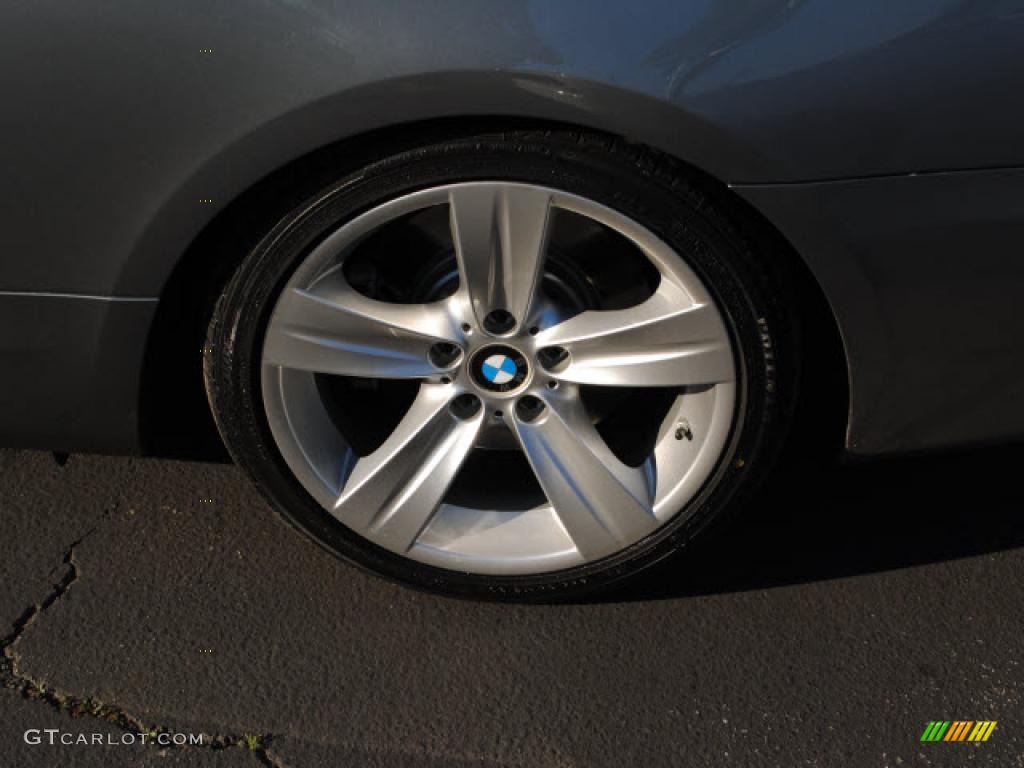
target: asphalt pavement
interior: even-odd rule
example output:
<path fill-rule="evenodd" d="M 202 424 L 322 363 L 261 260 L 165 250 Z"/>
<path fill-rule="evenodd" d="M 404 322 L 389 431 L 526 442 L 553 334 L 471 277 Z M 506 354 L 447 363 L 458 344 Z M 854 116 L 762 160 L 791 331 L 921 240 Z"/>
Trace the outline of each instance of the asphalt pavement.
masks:
<path fill-rule="evenodd" d="M 688 558 L 605 600 L 566 605 L 514 606 L 449 600 L 395 586 L 335 560 L 278 520 L 231 465 L 74 455 L 61 467 L 46 452 L 0 451 L 1 594 L 0 766 L 289 766 L 427 767 L 566 766 L 1024 766 L 1024 483 L 1024 448 L 1013 448 L 845 467 L 791 481 L 761 499 L 744 519 Z M 920 742 L 927 723 L 936 720 L 998 721 L 985 743 Z M 179 746 L 154 743 L 158 735 L 202 738 L 202 743 Z"/>

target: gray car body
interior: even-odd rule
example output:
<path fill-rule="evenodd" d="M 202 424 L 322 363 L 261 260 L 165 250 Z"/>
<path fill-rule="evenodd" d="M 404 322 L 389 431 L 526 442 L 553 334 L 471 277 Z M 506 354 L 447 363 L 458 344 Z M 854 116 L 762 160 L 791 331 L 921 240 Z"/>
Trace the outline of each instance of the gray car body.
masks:
<path fill-rule="evenodd" d="M 0 265 L 0 440 L 8 444 L 68 450 L 138 452 L 148 443 L 139 415 L 152 322 L 173 271 L 191 245 L 227 206 L 267 175 L 312 151 L 376 131 L 442 119 L 501 118 L 568 124 L 622 136 L 679 158 L 727 185 L 778 229 L 808 266 L 834 314 L 844 347 L 850 390 L 847 449 L 865 455 L 1015 438 L 1024 434 L 1024 366 L 1020 361 L 1024 283 L 1024 3 L 1005 0 L 647 0 L 637 3 L 590 0 L 255 0 L 249 3 L 184 0 L 141 7 L 112 0 L 9 2 L 0 13 L 0 70 L 5 106 L 0 115 L 4 253 Z M 198 368 L 200 349 L 185 364 Z"/>

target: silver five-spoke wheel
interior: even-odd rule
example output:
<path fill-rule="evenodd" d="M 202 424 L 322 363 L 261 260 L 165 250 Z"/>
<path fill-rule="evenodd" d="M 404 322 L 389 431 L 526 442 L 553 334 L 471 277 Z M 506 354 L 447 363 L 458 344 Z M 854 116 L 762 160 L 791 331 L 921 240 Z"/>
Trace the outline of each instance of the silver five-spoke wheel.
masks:
<path fill-rule="evenodd" d="M 630 547 L 667 523 L 695 496 L 711 475 L 728 440 L 736 406 L 737 357 L 720 309 L 686 258 L 633 219 L 587 198 L 534 184 L 476 181 L 429 187 L 370 208 L 326 235 L 301 261 L 279 293 L 266 327 L 259 375 L 266 418 L 277 449 L 304 489 L 335 519 L 369 541 L 403 557 L 444 569 L 484 575 L 540 574 L 593 562 Z M 421 288 L 389 300 L 374 271 L 374 259 L 397 259 L 386 233 L 412 221 L 436 233 L 443 224 L 448 229 L 422 253 L 402 252 L 404 263 L 429 266 Z M 624 277 L 613 280 L 616 299 L 591 298 L 598 280 L 585 269 L 588 251 L 613 241 L 619 252 L 632 249 L 638 286 Z M 357 414 L 358 420 L 384 423 L 383 433 L 370 440 L 355 439 L 346 408 L 360 410 L 357 392 L 390 387 L 402 390 L 389 415 Z M 339 395 L 330 395 L 331 379 L 347 382 Z M 570 258 L 558 239 L 575 235 Z M 412 252 L 409 239 L 391 241 Z"/>

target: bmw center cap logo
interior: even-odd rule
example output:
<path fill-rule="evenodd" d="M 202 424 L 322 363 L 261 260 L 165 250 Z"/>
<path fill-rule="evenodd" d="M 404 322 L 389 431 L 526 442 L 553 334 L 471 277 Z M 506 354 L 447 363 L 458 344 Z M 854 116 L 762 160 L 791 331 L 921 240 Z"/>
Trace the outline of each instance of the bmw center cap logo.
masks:
<path fill-rule="evenodd" d="M 503 354 L 492 354 L 483 361 L 482 366 L 482 373 L 484 378 L 493 384 L 501 385 L 512 381 L 518 371 L 518 367 L 512 358 Z"/>
<path fill-rule="evenodd" d="M 479 350 L 472 360 L 472 375 L 478 385 L 487 390 L 498 392 L 507 392 L 518 388 L 525 379 L 528 372 L 528 365 L 523 355 L 515 349 L 502 345 L 492 345 Z"/>

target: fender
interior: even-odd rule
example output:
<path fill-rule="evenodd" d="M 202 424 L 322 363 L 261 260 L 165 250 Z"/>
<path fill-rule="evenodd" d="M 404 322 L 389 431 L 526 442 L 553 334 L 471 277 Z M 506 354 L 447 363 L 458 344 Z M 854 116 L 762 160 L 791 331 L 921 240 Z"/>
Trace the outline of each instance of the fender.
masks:
<path fill-rule="evenodd" d="M 318 149 L 386 129 L 395 129 L 443 119 L 504 118 L 521 122 L 561 123 L 618 135 L 655 148 L 679 158 L 699 158 L 698 168 L 719 179 L 763 173 L 767 165 L 759 153 L 729 137 L 728 133 L 664 101 L 609 85 L 565 77 L 505 72 L 454 72 L 403 77 L 364 85 L 332 95 L 266 121 L 203 160 L 196 172 L 169 195 L 146 227 L 113 284 L 114 295 L 157 296 L 168 275 L 193 238 L 223 207 L 265 176 Z M 214 200 L 214 205 L 204 204 L 199 200 Z"/>

